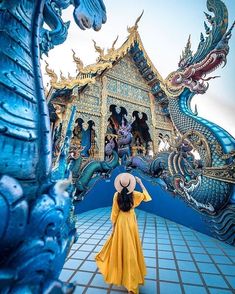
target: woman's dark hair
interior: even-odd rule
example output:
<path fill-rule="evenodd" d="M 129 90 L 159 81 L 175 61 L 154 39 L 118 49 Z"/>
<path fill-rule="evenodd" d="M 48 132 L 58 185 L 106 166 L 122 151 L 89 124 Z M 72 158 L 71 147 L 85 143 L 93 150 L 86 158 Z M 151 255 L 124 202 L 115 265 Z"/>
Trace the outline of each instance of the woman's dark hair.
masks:
<path fill-rule="evenodd" d="M 121 210 L 125 212 L 129 211 L 132 208 L 133 204 L 133 194 L 132 192 L 128 194 L 129 191 L 128 190 L 125 186 L 119 194 L 118 192 L 117 201 L 120 210 Z"/>

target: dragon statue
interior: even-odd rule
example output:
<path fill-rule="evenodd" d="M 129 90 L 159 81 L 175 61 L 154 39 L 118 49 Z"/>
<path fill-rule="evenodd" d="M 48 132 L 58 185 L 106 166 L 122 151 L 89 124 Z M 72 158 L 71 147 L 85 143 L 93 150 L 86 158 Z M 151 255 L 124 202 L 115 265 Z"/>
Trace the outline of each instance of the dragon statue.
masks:
<path fill-rule="evenodd" d="M 1 148 L 0 157 L 1 174 L 0 179 L 0 210 L 1 214 L 0 227 L 0 283 L 1 293 L 70 293 L 73 289 L 74 285 L 64 285 L 58 278 L 68 251 L 76 236 L 70 190 L 71 181 L 67 178 L 66 174 L 59 173 L 59 177 L 51 178 L 51 137 L 48 110 L 43 88 L 40 67 L 40 56 L 47 53 L 55 46 L 66 40 L 69 23 L 64 23 L 61 17 L 63 9 L 67 8 L 71 3 L 74 7 L 74 19 L 81 29 L 92 28 L 98 31 L 106 20 L 106 11 L 102 0 L 1 0 L 0 5 L 0 38 L 1 42 L 0 55 L 0 144 Z M 48 25 L 50 29 L 46 30 L 44 24 Z"/>
<path fill-rule="evenodd" d="M 200 117 L 192 111 L 190 104 L 194 94 L 204 94 L 208 88 L 208 81 L 214 77 L 205 77 L 221 65 L 226 63 L 226 57 L 229 52 L 228 42 L 231 37 L 231 33 L 235 23 L 228 30 L 228 12 L 224 3 L 220 0 L 207 0 L 207 8 L 213 15 L 205 14 L 210 26 L 205 23 L 206 37 L 201 33 L 200 41 L 196 53 L 192 54 L 189 40 L 179 62 L 179 68 L 168 76 L 164 83 L 164 90 L 168 103 L 168 111 L 175 127 L 181 137 L 180 141 L 167 152 L 160 153 L 151 161 L 141 157 L 135 157 L 127 162 L 128 167 L 136 168 L 153 177 L 160 177 L 164 180 L 168 190 L 178 195 L 198 211 L 202 213 L 214 236 L 235 246 L 235 200 L 234 196 L 235 172 L 235 139 L 227 132 L 219 126 Z M 193 148 L 197 150 L 200 156 L 200 160 L 196 160 L 192 152 Z"/>
<path fill-rule="evenodd" d="M 117 153 L 113 150 L 109 160 L 101 161 L 96 160 L 92 160 L 87 163 L 81 168 L 80 167 L 79 172 L 75 172 L 75 167 L 72 171 L 73 177 L 75 180 L 75 190 L 74 201 L 78 201 L 82 200 L 84 196 L 94 185 L 100 178 L 100 175 L 106 178 L 113 169 L 119 165 L 119 158 Z"/>

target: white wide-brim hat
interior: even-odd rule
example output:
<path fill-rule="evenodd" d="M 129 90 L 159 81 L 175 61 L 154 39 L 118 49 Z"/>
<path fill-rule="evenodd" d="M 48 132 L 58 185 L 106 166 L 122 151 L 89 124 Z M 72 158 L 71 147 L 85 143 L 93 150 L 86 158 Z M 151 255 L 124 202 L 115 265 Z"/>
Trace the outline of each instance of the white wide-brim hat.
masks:
<path fill-rule="evenodd" d="M 127 173 L 121 173 L 115 178 L 114 185 L 117 191 L 118 192 L 120 193 L 125 186 L 128 190 L 128 194 L 134 191 L 136 185 L 136 181 L 135 177 L 131 174 Z"/>

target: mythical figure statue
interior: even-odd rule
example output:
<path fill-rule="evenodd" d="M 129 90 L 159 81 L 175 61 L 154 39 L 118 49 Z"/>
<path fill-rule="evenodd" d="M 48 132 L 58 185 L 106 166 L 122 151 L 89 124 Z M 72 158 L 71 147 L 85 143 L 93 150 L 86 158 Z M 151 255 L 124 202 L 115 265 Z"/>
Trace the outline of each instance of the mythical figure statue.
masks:
<path fill-rule="evenodd" d="M 50 179 L 51 169 L 51 148 L 52 150 L 50 127 L 47 104 L 44 94 L 40 69 L 39 57 L 43 53 L 47 54 L 50 49 L 66 40 L 69 23 L 64 23 L 61 17 L 62 10 L 73 4 L 75 8 L 74 13 L 74 19 L 81 29 L 90 28 L 99 29 L 106 20 L 105 8 L 102 0 L 11 0 L 1 0 L 0 5 L 0 35 L 1 39 L 0 58 L 1 69 L 0 74 L 0 119 L 0 143 L 1 147 L 0 160 L 1 175 L 0 180 L 0 211 L 1 215 L 0 228 L 0 287 L 2 293 L 57 293 L 70 292 L 74 287 L 69 285 L 65 286 L 58 279 L 61 270 L 69 248 L 75 237 L 75 229 L 70 194 L 66 191 L 70 183 L 65 174 L 60 173 L 60 178 L 54 178 L 54 182 Z M 52 30 L 47 30 L 43 26 L 45 22 Z"/>
<path fill-rule="evenodd" d="M 132 140 L 131 125 L 132 124 L 128 123 L 125 126 L 124 120 L 122 120 L 122 124 L 118 130 L 118 137 L 117 141 L 118 149 L 118 154 L 121 159 L 122 157 L 122 162 L 124 163 L 129 156 L 130 158 L 130 145 Z"/>
<path fill-rule="evenodd" d="M 193 56 L 189 40 L 179 62 L 179 68 L 168 76 L 165 82 L 165 91 L 168 101 L 168 109 L 174 125 L 181 136 L 182 140 L 178 147 L 176 145 L 173 152 L 162 152 L 150 163 L 143 158 L 137 157 L 128 162 L 128 166 L 138 167 L 149 174 L 159 176 L 159 171 L 165 170 L 164 178 L 169 190 L 174 191 L 194 208 L 203 213 L 207 222 L 211 223 L 211 229 L 214 233 L 216 237 L 231 244 L 235 245 L 235 236 L 234 232 L 235 226 L 234 212 L 235 208 L 234 200 L 235 166 L 235 139 L 227 132 L 217 125 L 198 116 L 191 109 L 190 104 L 191 100 L 195 94 L 201 94 L 205 93 L 209 86 L 208 82 L 212 77 L 206 78 L 206 75 L 214 70 L 223 63 L 226 64 L 226 57 L 229 51 L 228 42 L 231 36 L 231 32 L 235 22 L 228 31 L 228 15 L 227 8 L 221 0 L 207 0 L 207 9 L 215 15 L 212 16 L 206 13 L 206 17 L 209 22 L 211 27 L 205 24 L 206 32 L 206 37 L 202 34 L 198 48 Z M 200 156 L 200 161 L 196 161 L 192 154 L 190 154 L 190 150 L 184 151 L 190 146 L 185 146 L 185 140 L 189 141 L 198 152 Z"/>
<path fill-rule="evenodd" d="M 109 142 L 105 145 L 105 155 L 107 158 L 111 158 L 110 157 L 112 154 L 115 147 L 115 143 L 114 138 L 111 138 Z"/>

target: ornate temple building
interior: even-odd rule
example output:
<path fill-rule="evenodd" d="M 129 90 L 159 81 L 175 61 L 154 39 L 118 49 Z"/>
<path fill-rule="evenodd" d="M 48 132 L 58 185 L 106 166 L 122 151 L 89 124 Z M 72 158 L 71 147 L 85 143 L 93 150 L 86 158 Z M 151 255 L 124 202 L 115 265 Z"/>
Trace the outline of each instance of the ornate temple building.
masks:
<path fill-rule="evenodd" d="M 85 66 L 73 51 L 73 58 L 77 68 L 76 77 L 58 75 L 46 65 L 46 70 L 51 79 L 51 87 L 46 96 L 44 92 L 39 58 L 64 41 L 68 35 L 69 22 L 63 20 L 65 9 L 73 5 L 73 19 L 80 29 L 91 28 L 98 31 L 106 21 L 106 10 L 103 0 L 60 1 L 56 0 L 16 0 L 12 1 L 0 0 L 0 7 L 0 151 L 0 293 L 127 293 L 215 293 L 235 293 L 235 138 L 221 127 L 203 117 L 190 107 L 193 96 L 205 94 L 213 77 L 209 75 L 226 62 L 235 21 L 229 26 L 228 10 L 223 0 L 206 0 L 208 11 L 204 24 L 205 32 L 201 33 L 197 49 L 193 54 L 189 39 L 176 68 L 163 80 L 146 53 L 138 32 L 139 17 L 134 26 L 128 28 L 128 37 L 119 49 L 115 49 L 116 39 L 107 53 L 94 42 L 95 49 L 99 54 L 96 64 Z M 122 258 L 109 259 L 105 284 L 94 259 L 103 246 L 102 252 L 96 260 L 106 258 L 110 249 Z M 181 11 L 183 16 L 192 11 L 192 0 L 189 8 Z M 131 278 L 136 283 L 132 286 L 125 285 Z M 181 10 L 180 1 L 175 1 L 177 11 Z M 153 16 L 165 13 L 158 8 Z M 147 275 L 142 271 L 145 258 Z M 225 90 L 220 102 L 225 104 Z M 129 242 L 122 251 L 124 240 Z M 124 2 L 120 9 L 128 9 Z M 174 28 L 174 32 L 181 33 L 181 29 Z M 116 187 L 117 178 L 122 189 Z M 137 182 L 136 191 L 143 190 L 135 194 L 134 187 Z M 110 279 L 117 274 L 117 281 Z M 140 250 L 143 243 L 143 258 Z M 139 203 L 151 199 L 150 203 Z M 151 3 L 148 9 L 155 9 Z M 177 13 L 177 23 L 181 21 Z M 149 27 L 154 30 L 153 22 Z M 134 209 L 138 205 L 135 217 Z M 195 4 L 194 9 L 201 7 Z"/>
<path fill-rule="evenodd" d="M 113 149 L 117 151 L 120 157 L 140 154 L 151 157 L 160 151 L 169 149 L 175 134 L 172 122 L 167 107 L 167 101 L 162 90 L 162 78 L 147 55 L 137 30 L 139 18 L 133 27 L 128 28 L 129 36 L 119 49 L 115 49 L 116 39 L 107 53 L 94 42 L 94 46 L 99 55 L 96 63 L 84 67 L 83 63 L 73 51 L 73 57 L 78 73 L 76 77 L 69 76 L 65 78 L 61 73 L 60 78 L 46 64 L 46 71 L 51 79 L 51 88 L 47 97 L 49 105 L 51 125 L 54 145 L 54 159 L 59 153 L 65 137 L 71 115 L 72 106 L 76 106 L 76 113 L 72 122 L 72 137 L 70 145 L 71 151 L 76 158 L 81 154 L 83 158 L 93 158 L 102 160 L 110 156 Z"/>

